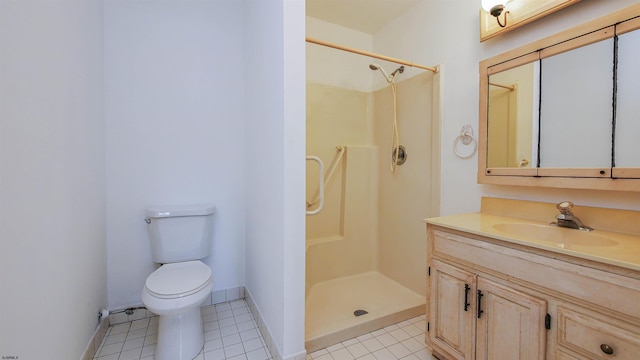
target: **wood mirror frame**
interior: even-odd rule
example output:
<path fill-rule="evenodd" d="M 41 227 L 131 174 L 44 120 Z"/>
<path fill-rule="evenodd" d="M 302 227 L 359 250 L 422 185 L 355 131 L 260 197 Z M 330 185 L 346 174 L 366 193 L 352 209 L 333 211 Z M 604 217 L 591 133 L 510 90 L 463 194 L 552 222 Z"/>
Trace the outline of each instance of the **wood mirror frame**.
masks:
<path fill-rule="evenodd" d="M 640 29 L 640 3 L 584 24 L 480 62 L 479 66 L 480 78 L 479 101 L 478 170 L 478 184 L 531 186 L 561 188 L 631 191 L 640 191 L 640 168 L 513 168 L 487 168 L 487 143 L 489 74 L 503 71 L 542 58 L 587 45 L 618 34 Z"/>

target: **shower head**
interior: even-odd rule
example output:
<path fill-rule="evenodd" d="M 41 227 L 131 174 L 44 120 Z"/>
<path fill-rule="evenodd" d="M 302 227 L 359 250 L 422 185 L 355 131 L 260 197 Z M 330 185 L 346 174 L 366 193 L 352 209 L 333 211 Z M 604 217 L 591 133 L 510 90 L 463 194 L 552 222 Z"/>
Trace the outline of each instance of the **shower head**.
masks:
<path fill-rule="evenodd" d="M 380 70 L 381 73 L 384 77 L 387 82 L 390 83 L 392 82 L 397 73 L 403 73 L 405 68 L 403 67 L 405 66 L 401 66 L 395 70 L 389 75 L 386 72 L 380 65 L 373 63 L 369 65 L 370 69 L 375 71 L 376 70 Z"/>
<path fill-rule="evenodd" d="M 374 63 L 373 63 L 369 65 L 369 67 L 370 69 L 375 71 L 376 70 L 380 70 L 381 74 L 382 74 L 386 81 L 390 83 L 392 79 L 381 66 Z"/>

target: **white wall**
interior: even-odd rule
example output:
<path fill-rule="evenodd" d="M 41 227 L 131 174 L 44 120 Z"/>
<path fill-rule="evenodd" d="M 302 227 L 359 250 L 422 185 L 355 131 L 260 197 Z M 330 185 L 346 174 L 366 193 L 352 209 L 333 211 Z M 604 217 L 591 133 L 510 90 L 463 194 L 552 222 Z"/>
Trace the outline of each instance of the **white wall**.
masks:
<path fill-rule="evenodd" d="M 372 76 L 374 72 L 369 68 L 369 64 L 373 62 L 371 58 L 311 43 L 306 43 L 306 64 L 307 68 L 306 77 L 306 82 L 333 86 L 345 89 L 356 90 L 367 93 L 372 91 Z M 372 35 L 364 33 L 311 17 L 306 17 L 306 36 L 333 43 L 366 51 L 372 51 L 373 41 Z"/>
<path fill-rule="evenodd" d="M 96 326 L 98 311 L 107 305 L 106 293 L 104 143 L 102 48 L 102 5 L 94 1 L 1 1 L 0 6 L 0 192 L 0 351 L 1 356 L 15 356 L 21 359 L 79 359 Z"/>
<path fill-rule="evenodd" d="M 140 294 L 146 278 L 157 266 L 151 260 L 148 236 L 144 219 L 147 206 L 211 202 L 218 208 L 214 217 L 213 254 L 204 261 L 213 268 L 215 291 L 244 285 L 244 93 L 243 4 L 232 0 L 210 0 L 206 1 L 104 1 L 106 152 L 107 192 L 107 220 L 109 307 L 115 309 L 141 303 Z"/>
<path fill-rule="evenodd" d="M 465 160 L 457 158 L 451 149 L 454 139 L 458 136 L 463 125 L 472 124 L 477 135 L 478 117 L 478 96 L 479 90 L 478 65 L 479 61 L 556 33 L 636 3 L 632 0 L 582 1 L 565 9 L 481 44 L 479 40 L 479 2 L 475 0 L 423 0 L 374 35 L 374 51 L 428 65 L 442 64 L 444 68 L 443 81 L 442 168 L 441 215 L 479 210 L 481 196 L 495 196 L 555 202 L 568 199 L 577 204 L 632 209 L 640 209 L 640 193 L 613 192 L 581 190 L 547 189 L 520 187 L 476 185 L 477 156 Z"/>
<path fill-rule="evenodd" d="M 247 282 L 284 358 L 304 354 L 304 40 L 304 1 L 176 1 L 60 1 L 0 2 L 0 226 L 2 246 L 0 354 L 28 358 L 79 358 L 97 324 L 97 310 L 107 306 L 112 309 L 138 304 L 145 279 L 153 269 L 144 221 L 144 208 L 154 205 L 211 202 L 217 206 L 212 256 L 205 261 L 214 269 L 214 290 L 242 286 Z M 245 254 L 245 223 L 249 244 Z"/>
<path fill-rule="evenodd" d="M 305 0 L 281 0 L 283 4 L 284 86 L 284 186 L 285 190 L 284 203 L 284 225 L 285 235 L 283 244 L 284 278 L 284 338 L 282 347 L 284 360 L 304 360 L 306 352 L 304 347 L 305 303 L 305 213 L 300 210 L 305 209 L 305 170 L 306 162 L 303 158 L 305 151 L 306 119 L 305 76 L 305 44 L 304 40 L 305 22 Z"/>
<path fill-rule="evenodd" d="M 300 0 L 247 0 L 245 17 L 246 105 L 245 139 L 246 161 L 246 259 L 247 265 L 246 286 L 265 322 L 279 352 L 286 359 L 304 353 L 304 261 L 305 257 L 304 202 L 305 137 L 304 2 Z"/>

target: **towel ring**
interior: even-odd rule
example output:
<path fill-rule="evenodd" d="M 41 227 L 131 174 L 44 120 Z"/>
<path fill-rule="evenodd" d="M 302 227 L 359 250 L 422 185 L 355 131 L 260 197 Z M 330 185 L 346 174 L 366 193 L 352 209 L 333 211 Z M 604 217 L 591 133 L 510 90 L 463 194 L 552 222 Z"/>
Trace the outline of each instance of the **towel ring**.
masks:
<path fill-rule="evenodd" d="M 475 154 L 477 150 L 477 141 L 473 135 L 473 130 L 472 126 L 467 124 L 463 126 L 459 136 L 454 140 L 453 148 L 454 152 L 459 158 L 464 159 L 469 158 Z M 458 150 L 458 147 L 460 143 L 465 146 L 472 145 L 473 149 L 469 154 L 465 155 L 461 154 Z"/>

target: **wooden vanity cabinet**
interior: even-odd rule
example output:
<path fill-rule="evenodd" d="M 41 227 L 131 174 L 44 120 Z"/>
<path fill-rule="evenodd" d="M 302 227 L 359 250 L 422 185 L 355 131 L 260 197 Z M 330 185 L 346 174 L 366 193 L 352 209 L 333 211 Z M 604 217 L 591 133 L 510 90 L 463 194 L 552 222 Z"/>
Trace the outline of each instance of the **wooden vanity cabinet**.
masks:
<path fill-rule="evenodd" d="M 432 343 L 443 349 L 456 360 L 466 360 L 475 359 L 475 343 L 471 340 L 475 338 L 476 330 L 475 306 L 471 303 L 474 297 L 471 293 L 476 291 L 476 278 L 474 274 L 437 260 L 433 260 L 429 272 L 430 291 L 429 307 L 426 312 L 431 315 L 429 322 L 429 330 L 427 334 Z"/>
<path fill-rule="evenodd" d="M 546 301 L 534 297 L 435 259 L 432 263 L 430 279 L 432 294 L 431 298 L 430 322 L 428 335 L 433 343 L 447 350 L 448 354 L 458 360 L 481 359 L 485 360 L 500 359 L 544 359 L 545 339 L 544 318 L 546 314 Z"/>
<path fill-rule="evenodd" d="M 545 359 L 546 332 L 544 321 L 547 311 L 547 305 L 546 301 L 515 290 L 509 287 L 493 281 L 478 277 L 478 292 L 476 296 L 477 303 L 481 306 L 481 312 L 478 316 L 477 321 L 476 348 L 476 359 L 484 360 L 505 359 L 529 359 L 534 360 Z"/>
<path fill-rule="evenodd" d="M 426 342 L 429 349 L 440 359 L 472 360 L 553 359 L 563 360 L 640 359 L 640 273 L 604 265 L 600 270 L 597 263 L 580 260 L 551 252 L 457 231 L 428 224 L 428 268 L 427 325 Z"/>

